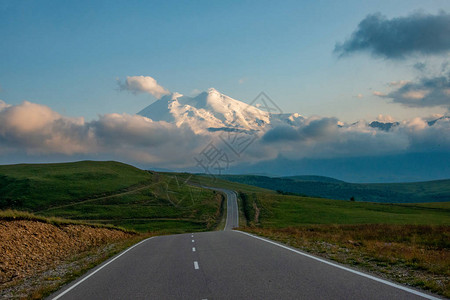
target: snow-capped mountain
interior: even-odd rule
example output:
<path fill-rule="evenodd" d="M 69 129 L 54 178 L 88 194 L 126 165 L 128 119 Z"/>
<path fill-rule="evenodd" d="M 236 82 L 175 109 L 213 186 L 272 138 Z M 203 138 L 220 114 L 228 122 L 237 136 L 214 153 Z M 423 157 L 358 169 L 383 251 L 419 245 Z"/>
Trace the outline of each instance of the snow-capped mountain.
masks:
<path fill-rule="evenodd" d="M 262 132 L 268 129 L 271 123 L 278 124 L 294 125 L 304 118 L 297 114 L 271 114 L 263 110 L 227 96 L 219 92 L 212 87 L 206 91 L 194 97 L 190 97 L 175 93 L 163 97 L 142 110 L 138 114 L 149 118 L 155 121 L 163 121 L 174 123 L 178 126 L 185 125 L 189 126 L 195 133 L 222 131 Z"/>
<path fill-rule="evenodd" d="M 280 113 L 270 113 L 264 110 L 263 106 L 253 106 L 225 95 L 213 88 L 211 88 L 206 91 L 194 97 L 184 96 L 178 93 L 174 93 L 165 96 L 143 109 L 138 114 L 156 121 L 164 121 L 175 124 L 178 126 L 188 126 L 197 134 L 202 133 L 224 131 L 228 132 L 232 131 L 237 132 L 258 133 L 262 134 L 268 130 L 277 126 L 290 126 L 298 128 L 308 123 L 304 117 L 297 113 L 290 114 Z M 362 121 L 364 126 L 370 127 L 374 129 L 388 132 L 399 126 L 399 122 L 384 123 L 377 121 L 369 123 Z M 335 125 L 341 127 L 353 127 L 362 125 L 358 122 L 351 124 L 346 124 L 339 122 Z M 436 122 L 448 120 L 450 117 L 444 117 L 428 122 L 428 126 L 433 126 Z"/>

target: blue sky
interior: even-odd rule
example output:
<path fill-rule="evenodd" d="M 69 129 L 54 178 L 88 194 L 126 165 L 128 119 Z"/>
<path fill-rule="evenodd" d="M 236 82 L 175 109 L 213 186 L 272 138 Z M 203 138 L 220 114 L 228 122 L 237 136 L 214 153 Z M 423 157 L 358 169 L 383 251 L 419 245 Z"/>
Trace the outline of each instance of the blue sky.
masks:
<path fill-rule="evenodd" d="M 330 1 L 32 1 L 0 0 L 0 163 L 71 161 L 82 159 L 115 159 L 146 168 L 201 171 L 193 168 L 193 158 L 210 141 L 219 138 L 211 134 L 200 134 L 191 128 L 144 118 L 135 114 L 156 100 L 155 96 L 175 91 L 190 96 L 212 87 L 233 98 L 249 103 L 263 90 L 285 113 L 300 113 L 304 118 L 290 128 L 274 125 L 260 134 L 261 138 L 230 171 L 295 175 L 304 173 L 331 176 L 352 181 L 390 181 L 450 178 L 450 117 L 450 98 L 450 0 Z M 371 127 L 369 123 L 374 120 L 400 123 L 389 130 Z M 411 168 L 410 160 L 426 162 Z"/>
<path fill-rule="evenodd" d="M 334 1 L 286 1 L 279 3 L 271 1 L 185 1 L 2 1 L 0 3 L 0 35 L 2 39 L 0 50 L 0 99 L 13 105 L 26 100 L 48 105 L 58 112 L 72 116 L 83 116 L 91 120 L 99 114 L 117 112 L 135 113 L 156 99 L 144 94 L 137 97 L 117 92 L 116 78 L 137 75 L 149 75 L 170 90 L 187 94 L 213 87 L 234 98 L 249 102 L 262 90 L 269 94 L 284 111 L 310 115 L 334 116 L 349 122 L 361 119 L 375 119 L 378 114 L 390 114 L 398 119 L 446 112 L 441 108 L 408 108 L 371 95 L 373 90 L 383 90 L 388 82 L 414 79 L 417 75 L 411 67 L 415 62 L 430 59 L 422 57 L 394 62 L 364 54 L 339 59 L 333 52 L 336 43 L 347 39 L 361 20 L 369 14 L 379 12 L 390 18 L 407 15 L 420 10 L 431 13 L 450 9 L 449 1 L 347 1 L 343 3 Z"/>

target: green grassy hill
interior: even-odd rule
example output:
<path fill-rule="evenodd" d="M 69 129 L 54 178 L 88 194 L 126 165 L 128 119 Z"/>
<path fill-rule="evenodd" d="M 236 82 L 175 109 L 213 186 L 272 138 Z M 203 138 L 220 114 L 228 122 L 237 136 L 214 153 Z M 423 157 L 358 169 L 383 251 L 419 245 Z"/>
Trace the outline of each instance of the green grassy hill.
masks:
<path fill-rule="evenodd" d="M 0 166 L 0 209 L 14 209 L 31 212 L 47 217 L 59 217 L 93 223 L 110 224 L 140 231 L 160 231 L 170 233 L 209 230 L 213 228 L 220 220 L 222 209 L 222 197 L 213 191 L 188 185 L 176 174 L 166 174 L 144 171 L 128 165 L 116 162 L 107 162 L 83 161 L 82 162 L 53 164 L 31 164 L 9 165 Z"/>
<path fill-rule="evenodd" d="M 141 186 L 150 183 L 151 175 L 147 172 L 125 164 L 111 161 L 105 162 L 82 161 L 73 163 L 47 164 L 32 164 L 4 165 L 0 166 L 0 209 L 9 208 L 26 209 L 32 211 L 40 210 L 85 199 L 103 196 L 120 192 L 135 187 Z"/>
<path fill-rule="evenodd" d="M 450 180 L 443 180 L 423 182 L 407 183 L 367 184 L 357 184 L 344 182 L 325 177 L 307 176 L 301 176 L 274 178 L 264 176 L 244 175 L 225 175 L 220 178 L 227 180 L 278 191 L 284 193 L 293 193 L 306 196 L 343 200 L 349 200 L 352 196 L 358 201 L 394 203 L 444 202 L 450 200 Z"/>

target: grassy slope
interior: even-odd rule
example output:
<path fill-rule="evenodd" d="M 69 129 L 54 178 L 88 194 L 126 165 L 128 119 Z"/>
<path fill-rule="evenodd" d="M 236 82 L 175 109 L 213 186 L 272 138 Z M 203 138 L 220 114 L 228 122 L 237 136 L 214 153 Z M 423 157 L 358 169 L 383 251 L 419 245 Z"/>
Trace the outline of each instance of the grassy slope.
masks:
<path fill-rule="evenodd" d="M 260 222 L 262 226 L 279 227 L 295 226 L 301 224 L 433 224 L 450 225 L 450 202 L 441 203 L 437 206 L 422 204 L 393 204 L 340 201 L 325 199 L 294 196 L 258 194 L 257 199 L 257 204 L 261 209 L 261 213 Z"/>
<path fill-rule="evenodd" d="M 92 198 L 124 191 L 131 187 L 147 184 L 151 178 L 149 173 L 131 166 L 117 162 L 105 162 L 83 161 L 82 162 L 53 164 L 32 164 L 4 165 L 0 166 L 0 208 L 9 208 L 26 209 L 32 211 L 40 210 L 52 206 L 65 204 L 78 201 L 82 199 Z"/>
<path fill-rule="evenodd" d="M 60 217 L 82 221 L 106 224 L 111 224 L 139 231 L 160 231 L 164 233 L 172 233 L 207 230 L 212 229 L 219 220 L 221 209 L 221 197 L 212 191 L 190 186 L 186 184 L 175 175 L 168 175 L 144 171 L 125 164 L 114 162 L 100 162 L 84 161 L 75 163 L 55 164 L 32 164 L 0 166 L 0 202 L 3 209 L 10 208 L 34 212 L 47 217 Z"/>
<path fill-rule="evenodd" d="M 442 180 L 425 182 L 409 183 L 369 184 L 357 184 L 320 179 L 313 181 L 314 177 L 309 178 L 300 176 L 298 177 L 273 178 L 263 176 L 245 175 L 225 175 L 220 178 L 232 181 L 256 186 L 268 189 L 300 194 L 315 197 L 320 197 L 332 199 L 347 200 L 353 196 L 358 201 L 380 202 L 391 203 L 409 203 L 450 201 L 450 180 Z"/>

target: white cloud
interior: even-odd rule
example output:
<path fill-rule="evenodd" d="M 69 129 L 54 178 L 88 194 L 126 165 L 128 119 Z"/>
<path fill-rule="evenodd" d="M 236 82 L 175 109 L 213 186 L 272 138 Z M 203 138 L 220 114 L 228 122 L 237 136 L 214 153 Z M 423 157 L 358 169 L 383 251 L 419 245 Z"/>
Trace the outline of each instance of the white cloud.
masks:
<path fill-rule="evenodd" d="M 11 105 L 9 105 L 2 100 L 0 100 L 0 111 L 10 106 Z"/>
<path fill-rule="evenodd" d="M 431 121 L 434 120 L 441 118 L 445 115 L 437 113 L 435 114 L 433 114 L 427 118 L 426 119 Z"/>
<path fill-rule="evenodd" d="M 394 118 L 393 117 L 389 115 L 385 115 L 379 114 L 377 118 L 377 121 L 385 123 L 390 123 L 395 122 Z"/>
<path fill-rule="evenodd" d="M 411 90 L 413 91 L 409 91 L 402 94 L 403 99 L 419 100 L 424 98 L 429 92 L 430 91 L 424 90 Z"/>
<path fill-rule="evenodd" d="M 169 165 L 182 165 L 191 162 L 192 157 L 199 146 L 206 142 L 204 136 L 197 136 L 188 128 L 164 122 L 155 122 L 150 119 L 138 115 L 116 114 L 101 115 L 98 120 L 87 122 L 82 118 L 69 118 L 52 111 L 49 107 L 25 101 L 21 105 L 10 106 L 0 111 L 0 154 L 22 153 L 26 155 L 51 155 L 55 154 L 72 155 L 84 154 L 97 155 L 148 163 L 163 163 Z"/>
<path fill-rule="evenodd" d="M 379 91 L 375 91 L 374 90 L 373 95 L 381 97 L 385 97 L 387 95 L 384 93 Z"/>
<path fill-rule="evenodd" d="M 276 127 L 268 131 L 254 148 L 258 149 L 260 158 L 264 154 L 271 157 L 265 159 L 274 159 L 280 156 L 291 159 L 351 157 L 372 156 L 412 153 L 423 151 L 450 151 L 450 123 L 447 119 L 441 120 L 430 126 L 426 119 L 418 118 L 402 122 L 392 130 L 386 131 L 370 127 L 363 121 L 350 125 L 344 124 L 331 118 L 315 118 L 307 120 L 298 127 L 288 126 Z M 383 122 L 394 122 L 393 117 L 380 115 L 378 119 Z"/>
<path fill-rule="evenodd" d="M 387 84 L 389 85 L 387 86 L 394 87 L 392 86 L 401 87 L 409 83 L 411 81 L 403 80 L 399 80 L 397 81 L 393 81 Z"/>
<path fill-rule="evenodd" d="M 24 101 L 22 104 L 10 106 L 1 101 L 4 108 L 0 111 L 0 155 L 21 153 L 26 156 L 51 155 L 80 155 L 102 157 L 167 168 L 194 167 L 196 162 L 192 159 L 211 142 L 219 141 L 218 132 L 204 132 L 197 134 L 186 126 L 161 121 L 157 122 L 139 115 L 115 114 L 100 115 L 96 120 L 87 122 L 82 118 L 71 118 L 58 114 L 46 106 Z M 316 116 L 300 120 L 291 126 L 279 126 L 260 133 L 260 137 L 241 156 L 237 161 L 244 162 L 255 162 L 272 159 L 281 156 L 292 159 L 311 158 L 326 158 L 381 155 L 422 151 L 432 151 L 437 147 L 444 151 L 450 151 L 450 121 L 443 119 L 430 126 L 426 119 L 417 118 L 403 122 L 388 132 L 369 127 L 366 122 L 361 121 L 356 124 L 348 125 L 334 118 L 325 118 Z M 388 115 L 380 115 L 377 120 L 385 122 L 395 121 Z"/>
<path fill-rule="evenodd" d="M 25 101 L 22 104 L 8 107 L 0 111 L 0 139 L 1 143 L 0 152 L 4 152 L 11 148 L 14 151 L 24 151 L 30 154 L 55 153 L 70 154 L 91 152 L 96 146 L 92 144 L 95 140 L 90 139 L 89 128 L 86 127 L 83 118 L 70 118 L 62 116 L 45 106 Z"/>
<path fill-rule="evenodd" d="M 170 94 L 170 92 L 160 85 L 159 85 L 155 79 L 149 76 L 127 76 L 127 78 L 123 84 L 119 79 L 118 82 L 119 85 L 122 90 L 127 90 L 133 93 L 148 93 L 152 95 L 158 99 L 165 95 Z"/>
<path fill-rule="evenodd" d="M 202 91 L 198 89 L 194 89 L 190 92 L 190 96 L 194 97 L 200 94 L 201 92 L 202 94 Z"/>

